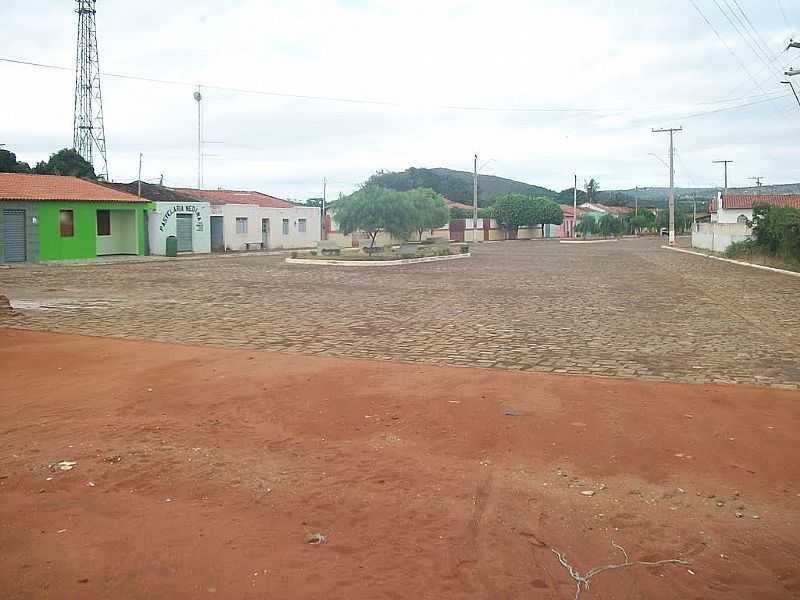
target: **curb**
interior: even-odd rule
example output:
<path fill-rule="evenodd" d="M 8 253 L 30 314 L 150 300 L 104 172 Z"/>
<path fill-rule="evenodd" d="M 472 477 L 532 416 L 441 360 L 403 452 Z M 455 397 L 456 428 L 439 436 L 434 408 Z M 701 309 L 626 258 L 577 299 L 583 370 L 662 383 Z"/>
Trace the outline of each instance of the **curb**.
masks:
<path fill-rule="evenodd" d="M 776 273 L 798 277 L 800 277 L 800 272 L 786 270 L 737 260 L 720 257 L 699 252 L 673 247 L 666 245 L 662 245 L 661 248 L 669 250 L 697 256 L 734 264 L 742 266 L 764 270 Z"/>
<path fill-rule="evenodd" d="M 471 257 L 470 253 L 447 256 L 439 256 L 410 259 L 404 259 L 385 261 L 351 260 L 352 261 L 332 260 L 308 259 L 298 259 L 288 258 L 284 261 L 289 264 L 302 264 L 355 267 L 390 266 L 396 266 L 461 259 Z"/>

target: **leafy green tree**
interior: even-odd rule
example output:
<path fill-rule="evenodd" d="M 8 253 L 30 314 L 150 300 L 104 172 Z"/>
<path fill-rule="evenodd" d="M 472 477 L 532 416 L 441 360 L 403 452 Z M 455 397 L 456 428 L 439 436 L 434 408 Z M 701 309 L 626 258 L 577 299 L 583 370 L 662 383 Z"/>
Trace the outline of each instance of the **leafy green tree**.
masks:
<path fill-rule="evenodd" d="M 65 148 L 50 156 L 48 162 L 40 161 L 34 169 L 34 173 L 39 174 L 70 176 L 74 176 L 93 180 L 97 179 L 93 166 L 82 157 L 78 153 L 75 149 L 69 149 Z"/>
<path fill-rule="evenodd" d="M 602 215 L 599 219 L 598 222 L 599 233 L 605 236 L 620 236 L 624 231 L 624 224 L 622 219 L 612 214 L 607 213 Z"/>
<path fill-rule="evenodd" d="M 458 207 L 449 207 L 449 215 L 451 220 L 471 218 L 472 214 L 471 212 L 465 209 Z"/>
<path fill-rule="evenodd" d="M 384 231 L 397 238 L 406 239 L 415 228 L 415 211 L 407 195 L 377 186 L 367 186 L 349 195 L 341 198 L 331 206 L 340 231 L 346 234 L 362 231 L 368 234 L 371 240 L 370 249 L 374 247 L 377 235 Z"/>
<path fill-rule="evenodd" d="M 771 254 L 794 259 L 800 259 L 800 210 L 786 207 L 780 207 L 762 203 L 754 203 L 753 208 L 753 215 L 752 226 L 756 244 Z"/>
<path fill-rule="evenodd" d="M 559 192 L 555 198 L 555 201 L 560 204 L 565 204 L 570 206 L 573 204 L 574 196 L 574 188 L 569 188 Z M 577 192 L 577 203 L 580 204 L 586 202 L 588 197 L 585 191 L 579 189 Z"/>
<path fill-rule="evenodd" d="M 30 173 L 31 169 L 28 163 L 18 161 L 15 153 L 0 148 L 0 172 L 11 173 Z"/>
<path fill-rule="evenodd" d="M 419 242 L 421 241 L 424 231 L 440 228 L 447 224 L 450 216 L 450 212 L 446 205 L 442 196 L 429 188 L 418 188 L 404 193 L 414 209 L 414 227 L 418 235 Z"/>
<path fill-rule="evenodd" d="M 308 198 L 300 205 L 310 207 L 322 208 L 323 203 L 323 199 L 320 197 L 313 198 Z"/>
<path fill-rule="evenodd" d="M 583 237 L 587 237 L 599 233 L 598 221 L 594 213 L 584 213 L 579 218 L 575 228 L 576 232 Z"/>
<path fill-rule="evenodd" d="M 517 239 L 519 227 L 527 225 L 535 220 L 535 210 L 529 198 L 520 194 L 508 194 L 496 199 L 492 207 L 494 218 L 502 228 L 506 229 L 507 235 L 510 239 Z"/>
<path fill-rule="evenodd" d="M 593 178 L 592 178 L 585 184 L 587 199 L 588 202 L 595 202 L 596 197 L 599 191 L 599 182 Z"/>

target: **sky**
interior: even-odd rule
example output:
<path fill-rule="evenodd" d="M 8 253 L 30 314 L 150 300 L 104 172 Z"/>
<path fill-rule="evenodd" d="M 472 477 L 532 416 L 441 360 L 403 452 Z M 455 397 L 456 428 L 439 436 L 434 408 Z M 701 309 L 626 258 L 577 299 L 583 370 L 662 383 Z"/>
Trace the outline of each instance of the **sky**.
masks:
<path fill-rule="evenodd" d="M 293 200 L 321 196 L 325 178 L 329 199 L 351 192 L 377 170 L 403 170 L 412 166 L 470 170 L 476 153 L 483 172 L 560 190 L 594 177 L 605 190 L 668 185 L 668 135 L 650 129 L 683 126 L 676 136 L 676 186 L 713 186 L 722 184 L 722 167 L 711 161 L 729 158 L 729 186 L 753 185 L 749 177 L 762 176 L 768 184 L 800 182 L 800 106 L 782 80 L 785 67 L 800 66 L 800 49 L 785 51 L 790 36 L 800 37 L 800 5 L 794 0 L 577 0 L 567 3 L 538 0 L 475 2 L 452 0 L 279 0 L 137 0 L 98 0 L 96 17 L 109 171 L 112 181 L 134 181 L 142 153 L 142 178 L 175 186 L 197 186 L 197 106 L 192 94 L 202 85 L 205 141 L 205 188 L 254 189 Z M 0 5 L 0 143 L 31 165 L 72 142 L 76 15 L 71 0 L 34 0 Z M 65 67 L 61 70 L 10 63 L 2 58 Z M 146 82 L 107 74 L 157 79 L 176 83 Z"/>

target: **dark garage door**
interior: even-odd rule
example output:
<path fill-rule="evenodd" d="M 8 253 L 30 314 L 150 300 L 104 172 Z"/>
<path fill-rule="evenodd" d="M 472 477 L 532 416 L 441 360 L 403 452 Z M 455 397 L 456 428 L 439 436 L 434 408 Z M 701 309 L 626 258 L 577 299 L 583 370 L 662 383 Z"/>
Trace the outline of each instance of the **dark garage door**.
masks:
<path fill-rule="evenodd" d="M 211 247 L 212 251 L 224 251 L 223 219 L 223 216 L 211 216 Z"/>
<path fill-rule="evenodd" d="M 182 252 L 192 252 L 192 237 L 193 215 L 189 214 L 176 214 L 177 251 Z"/>
<path fill-rule="evenodd" d="M 26 221 L 25 210 L 17 209 L 3 209 L 4 255 L 5 262 L 24 262 L 26 259 L 26 237 L 25 233 Z"/>

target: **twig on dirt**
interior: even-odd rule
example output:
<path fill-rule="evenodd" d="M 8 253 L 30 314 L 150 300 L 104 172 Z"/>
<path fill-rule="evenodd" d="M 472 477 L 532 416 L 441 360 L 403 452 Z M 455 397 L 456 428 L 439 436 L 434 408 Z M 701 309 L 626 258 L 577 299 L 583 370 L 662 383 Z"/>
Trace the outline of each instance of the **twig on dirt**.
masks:
<path fill-rule="evenodd" d="M 550 550 L 557 556 L 560 563 L 568 572 L 570 576 L 576 583 L 576 589 L 575 600 L 578 600 L 584 590 L 588 591 L 590 588 L 590 582 L 591 578 L 605 571 L 640 565 L 647 566 L 657 566 L 671 564 L 689 565 L 691 562 L 681 559 L 669 559 L 654 561 L 631 561 L 625 549 L 612 540 L 611 545 L 622 553 L 625 559 L 625 563 L 611 564 L 596 567 L 582 574 L 567 562 L 567 557 L 563 554 L 554 548 Z"/>

